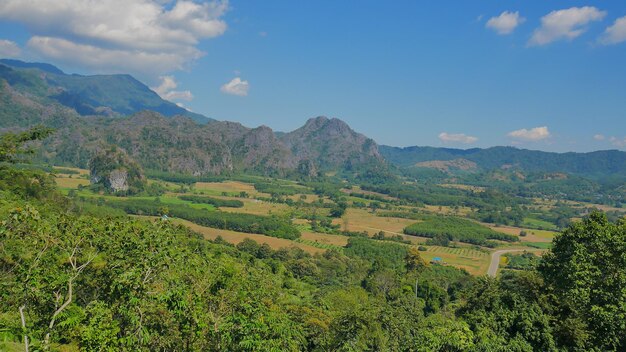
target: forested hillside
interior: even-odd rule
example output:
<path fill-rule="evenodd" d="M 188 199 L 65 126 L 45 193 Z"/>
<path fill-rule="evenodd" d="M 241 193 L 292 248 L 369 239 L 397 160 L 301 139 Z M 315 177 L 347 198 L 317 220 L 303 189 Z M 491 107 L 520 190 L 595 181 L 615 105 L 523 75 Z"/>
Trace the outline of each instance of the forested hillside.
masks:
<path fill-rule="evenodd" d="M 387 239 L 358 236 L 350 238 L 344 250 L 332 249 L 312 255 L 294 247 L 276 250 L 246 238 L 235 247 L 218 236 L 212 242 L 187 228 L 162 219 L 154 220 L 131 218 L 116 210 L 111 203 L 95 204 L 60 194 L 48 173 L 14 165 L 26 159 L 31 141 L 49 137 L 51 130 L 40 128 L 17 134 L 4 134 L 0 140 L 0 347 L 5 350 L 101 350 L 310 351 L 346 350 L 351 351 L 560 351 L 600 350 L 619 351 L 626 348 L 626 331 L 622 323 L 626 318 L 626 264 L 622 255 L 626 250 L 626 222 L 611 223 L 602 213 L 593 213 L 556 236 L 552 249 L 530 269 L 504 272 L 499 278 L 475 277 L 454 267 L 426 262 L 417 247 Z M 429 228 L 456 236 L 446 227 L 422 226 L 412 227 L 416 232 Z M 479 228 L 466 220 L 451 228 Z M 118 198 L 123 204 L 132 205 L 132 201 Z M 496 232 L 483 232 L 488 239 Z"/>
<path fill-rule="evenodd" d="M 200 123 L 205 123 L 212 120 L 204 116 L 189 111 L 163 99 L 148 87 L 131 76 L 126 74 L 85 76 L 75 74 L 69 75 L 52 65 L 43 63 L 29 63 L 16 60 L 0 59 L 0 79 L 7 82 L 10 87 L 3 88 L 14 94 L 23 94 L 27 97 L 41 104 L 57 103 L 75 111 L 82 116 L 102 116 L 113 117 L 130 115 L 145 110 L 151 110 L 167 116 L 181 115 L 189 117 Z"/>
<path fill-rule="evenodd" d="M 410 147 L 402 148 L 386 146 L 380 146 L 380 152 L 390 162 L 398 166 L 407 167 L 420 163 L 431 161 L 446 161 L 462 159 L 476 163 L 477 167 L 483 170 L 504 169 L 516 169 L 528 172 L 561 173 L 569 173 L 596 179 L 601 179 L 616 175 L 623 175 L 626 171 L 626 152 L 614 150 L 600 151 L 585 153 L 555 153 L 522 149 L 511 147 L 495 147 L 484 149 L 476 148 L 464 150 L 458 149 L 427 147 Z"/>

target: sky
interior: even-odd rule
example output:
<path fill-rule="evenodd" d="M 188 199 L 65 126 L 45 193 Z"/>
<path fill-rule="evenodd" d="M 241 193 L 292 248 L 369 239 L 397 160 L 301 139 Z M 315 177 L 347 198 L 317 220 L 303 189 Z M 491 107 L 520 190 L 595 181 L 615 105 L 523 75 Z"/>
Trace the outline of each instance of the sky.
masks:
<path fill-rule="evenodd" d="M 131 73 L 163 96 L 195 112 L 220 120 L 236 121 L 251 127 L 266 125 L 281 132 L 299 128 L 308 118 L 319 116 L 337 117 L 380 144 L 399 146 L 424 145 L 466 148 L 506 145 L 557 152 L 608 149 L 626 150 L 626 1 L 414 1 L 324 0 L 314 1 L 268 0 L 193 1 L 185 0 L 1 0 L 0 5 L 0 56 L 55 64 L 66 72 L 86 74 Z"/>

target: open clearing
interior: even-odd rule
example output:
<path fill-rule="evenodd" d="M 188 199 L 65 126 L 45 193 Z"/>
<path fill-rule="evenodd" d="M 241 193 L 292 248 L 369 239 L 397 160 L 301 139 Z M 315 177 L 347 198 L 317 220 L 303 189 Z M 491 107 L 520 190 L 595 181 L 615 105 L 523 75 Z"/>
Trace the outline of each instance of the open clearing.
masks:
<path fill-rule="evenodd" d="M 340 235 L 325 234 L 312 232 L 302 232 L 301 238 L 305 240 L 338 246 L 343 247 L 347 245 L 349 237 Z"/>
<path fill-rule="evenodd" d="M 89 180 L 83 178 L 79 178 L 79 176 L 75 174 L 72 178 L 68 177 L 60 177 L 62 176 L 55 177 L 55 181 L 58 186 L 58 187 L 62 188 L 71 189 L 75 189 L 79 187 L 79 185 L 87 186 L 91 183 L 90 182 Z"/>
<path fill-rule="evenodd" d="M 239 213 L 244 213 L 258 215 L 281 215 L 287 213 L 290 209 L 288 205 L 279 203 L 271 203 L 254 199 L 221 197 L 217 197 L 215 198 L 230 199 L 236 199 L 242 201 L 245 205 L 241 208 L 234 208 L 222 207 L 219 209 L 226 212 Z"/>
<path fill-rule="evenodd" d="M 551 242 L 557 232 L 552 231 L 531 229 L 509 226 L 497 226 L 493 224 L 487 223 L 480 223 L 496 231 L 516 236 L 519 236 L 521 243 L 522 242 Z M 525 236 L 520 236 L 519 235 L 521 231 L 524 231 L 528 234 Z"/>
<path fill-rule="evenodd" d="M 311 254 L 320 253 L 326 250 L 302 243 L 294 242 L 290 240 L 272 237 L 259 234 L 254 234 L 211 228 L 198 225 L 186 220 L 174 218 L 170 219 L 173 223 L 183 225 L 198 233 L 202 234 L 204 238 L 212 240 L 220 236 L 226 241 L 233 244 L 237 244 L 247 238 L 251 239 L 261 244 L 266 243 L 273 249 L 287 248 L 292 247 L 298 247 Z M 144 217 L 154 219 L 156 217 Z"/>
<path fill-rule="evenodd" d="M 453 247 L 428 246 L 426 251 L 420 251 L 420 255 L 428 262 L 432 261 L 436 257 L 440 257 L 445 264 L 467 270 L 470 274 L 477 275 L 485 275 L 489 266 L 489 253 L 471 248 L 467 247 L 451 248 Z"/>
<path fill-rule="evenodd" d="M 380 217 L 368 212 L 367 210 L 349 208 L 341 219 L 337 219 L 332 222 L 340 225 L 342 230 L 355 231 L 361 232 L 364 231 L 371 235 L 376 233 L 382 231 L 394 234 L 402 234 L 403 229 L 407 226 L 416 222 L 415 220 L 389 217 Z"/>
<path fill-rule="evenodd" d="M 205 194 L 218 195 L 222 195 L 223 191 L 231 195 L 238 194 L 242 192 L 245 192 L 252 196 L 257 196 L 270 197 L 271 195 L 259 192 L 255 189 L 254 185 L 247 183 L 236 181 L 226 181 L 222 182 L 199 182 L 195 183 L 195 189 L 204 192 Z"/>

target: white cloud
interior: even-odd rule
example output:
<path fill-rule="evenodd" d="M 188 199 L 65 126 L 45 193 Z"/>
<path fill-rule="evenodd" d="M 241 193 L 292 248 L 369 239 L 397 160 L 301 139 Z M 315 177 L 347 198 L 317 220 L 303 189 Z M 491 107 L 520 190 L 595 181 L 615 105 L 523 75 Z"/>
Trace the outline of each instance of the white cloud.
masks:
<path fill-rule="evenodd" d="M 452 134 L 445 132 L 443 132 L 438 135 L 438 137 L 442 142 L 447 143 L 455 143 L 470 144 L 474 143 L 479 140 L 478 139 L 477 137 L 471 136 L 465 134 L 459 133 L 461 134 Z"/>
<path fill-rule="evenodd" d="M 1 40 L 0 38 L 0 56 L 3 57 L 16 57 L 20 56 L 21 52 L 21 50 L 19 46 L 15 43 L 11 41 L 7 40 Z"/>
<path fill-rule="evenodd" d="M 159 74 L 181 69 L 204 54 L 196 47 L 200 40 L 222 35 L 226 29 L 226 23 L 221 19 L 229 7 L 227 0 L 206 2 L 201 4 L 186 0 L 165 1 L 153 0 L 110 0 L 104 1 L 82 0 L 2 0 L 0 4 L 0 20 L 9 20 L 19 22 L 35 35 L 28 41 L 28 47 L 45 58 L 106 72 L 114 71 L 119 72 L 130 71 L 145 74 Z"/>
<path fill-rule="evenodd" d="M 626 147 L 626 137 L 623 138 L 611 137 L 610 136 L 609 140 L 611 143 L 613 145 L 617 147 L 622 148 Z"/>
<path fill-rule="evenodd" d="M 607 45 L 620 43 L 626 41 L 626 16 L 616 19 L 613 25 L 612 25 L 606 29 L 603 35 L 600 39 L 600 42 Z"/>
<path fill-rule="evenodd" d="M 541 127 L 537 127 L 529 129 L 522 129 L 513 131 L 507 134 L 509 135 L 507 136 L 520 140 L 533 141 L 537 141 L 545 139 L 550 137 L 551 135 L 547 126 L 543 126 Z"/>
<path fill-rule="evenodd" d="M 220 90 L 224 93 L 233 95 L 242 96 L 247 96 L 250 86 L 248 81 L 242 81 L 238 76 L 229 82 L 221 86 Z"/>
<path fill-rule="evenodd" d="M 596 7 L 586 6 L 584 7 L 574 7 L 557 11 L 553 11 L 541 18 L 541 26 L 535 30 L 528 43 L 531 46 L 536 46 L 545 45 L 558 40 L 572 40 L 584 33 L 587 29 L 586 25 L 591 22 L 602 20 L 608 12 L 599 10 Z"/>
<path fill-rule="evenodd" d="M 174 90 L 179 86 L 173 76 L 160 76 L 161 84 L 156 87 L 151 87 L 151 89 L 161 96 L 163 99 L 171 101 L 179 101 L 177 100 L 189 101 L 193 100 L 194 96 L 189 90 L 183 91 L 178 91 Z M 179 107 L 183 104 L 178 103 Z"/>
<path fill-rule="evenodd" d="M 511 34 L 518 26 L 526 21 L 526 19 L 520 16 L 519 12 L 515 12 L 503 11 L 499 16 L 490 18 L 486 23 L 486 27 L 492 29 L 501 35 Z"/>
<path fill-rule="evenodd" d="M 592 137 L 596 140 L 599 141 L 605 140 L 606 137 L 604 135 L 600 134 L 596 134 Z"/>

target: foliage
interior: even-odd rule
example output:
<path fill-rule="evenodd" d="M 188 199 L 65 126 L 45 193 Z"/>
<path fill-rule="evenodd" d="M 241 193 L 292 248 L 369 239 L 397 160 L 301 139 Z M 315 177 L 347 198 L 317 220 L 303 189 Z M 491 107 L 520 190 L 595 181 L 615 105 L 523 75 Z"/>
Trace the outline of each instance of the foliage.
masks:
<path fill-rule="evenodd" d="M 204 209 L 196 209 L 184 204 L 167 204 L 167 211 L 165 211 L 164 204 L 157 200 L 148 201 L 129 198 L 116 200 L 110 199 L 105 202 L 106 205 L 116 208 L 123 209 L 126 213 L 131 214 L 159 216 L 166 215 L 187 220 L 200 225 L 214 228 L 231 230 L 240 232 L 264 234 L 275 237 L 293 239 L 300 237 L 300 232 L 286 220 L 281 218 L 247 214 L 222 212 L 218 211 L 208 211 Z"/>
<path fill-rule="evenodd" d="M 20 133 L 6 133 L 0 136 L 0 163 L 16 163 L 24 160 L 20 159 L 20 155 L 34 154 L 34 150 L 27 147 L 28 143 L 44 139 L 52 134 L 54 130 L 43 126 L 37 126 Z"/>
<path fill-rule="evenodd" d="M 410 235 L 428 237 L 432 238 L 438 235 L 446 236 L 451 241 L 457 241 L 481 245 L 488 244 L 487 240 L 492 239 L 507 241 L 512 242 L 518 241 L 517 237 L 495 231 L 472 221 L 456 217 L 435 216 L 427 218 L 424 220 L 408 226 L 404 229 L 404 233 Z"/>
<path fill-rule="evenodd" d="M 532 270 L 536 268 L 539 262 L 539 257 L 533 253 L 529 252 L 525 252 L 521 254 L 508 253 L 504 255 L 507 260 L 506 268 L 510 269 L 521 270 Z"/>
<path fill-rule="evenodd" d="M 197 203 L 210 204 L 216 207 L 225 207 L 240 208 L 244 206 L 243 202 L 239 200 L 234 200 L 222 199 L 211 197 L 192 195 L 183 195 L 178 197 L 179 199 L 192 202 L 193 203 Z"/>
<path fill-rule="evenodd" d="M 607 220 L 606 215 L 595 212 L 581 222 L 572 225 L 556 237 L 551 251 L 545 255 L 538 269 L 545 278 L 547 288 L 558 298 L 555 302 L 560 322 L 557 333 L 560 342 L 572 348 L 584 349 L 619 350 L 626 348 L 626 336 L 624 324 L 626 320 L 626 242 L 626 222 L 612 223 Z"/>
<path fill-rule="evenodd" d="M 127 155 L 125 151 L 113 145 L 98 152 L 90 159 L 89 163 L 90 175 L 92 184 L 103 186 L 105 191 L 122 195 L 136 194 L 144 189 L 146 182 L 143 171 L 139 165 Z"/>

